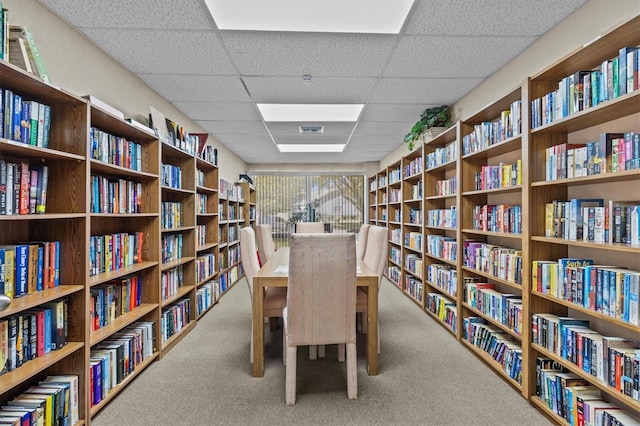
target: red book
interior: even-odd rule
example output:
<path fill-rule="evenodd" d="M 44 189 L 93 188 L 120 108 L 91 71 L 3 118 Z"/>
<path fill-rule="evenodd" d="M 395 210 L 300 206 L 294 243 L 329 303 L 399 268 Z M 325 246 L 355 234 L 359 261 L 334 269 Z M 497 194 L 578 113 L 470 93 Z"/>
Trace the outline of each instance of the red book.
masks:
<path fill-rule="evenodd" d="M 19 214 L 24 215 L 29 214 L 29 206 L 30 184 L 30 177 L 29 164 L 26 162 L 20 162 L 20 172 L 19 207 Z"/>

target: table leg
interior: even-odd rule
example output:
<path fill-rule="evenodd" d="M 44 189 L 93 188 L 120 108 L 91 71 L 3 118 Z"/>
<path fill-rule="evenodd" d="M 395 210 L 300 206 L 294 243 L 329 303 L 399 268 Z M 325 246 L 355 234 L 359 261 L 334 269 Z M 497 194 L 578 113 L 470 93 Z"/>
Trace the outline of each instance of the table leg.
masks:
<path fill-rule="evenodd" d="M 378 303 L 378 293 L 379 291 L 377 279 L 372 279 L 368 288 L 368 315 L 367 350 L 368 374 L 372 376 L 378 374 Z"/>
<path fill-rule="evenodd" d="M 264 292 L 259 277 L 254 277 L 253 284 L 253 330 L 252 334 L 254 355 L 253 356 L 253 377 L 264 377 Z"/>

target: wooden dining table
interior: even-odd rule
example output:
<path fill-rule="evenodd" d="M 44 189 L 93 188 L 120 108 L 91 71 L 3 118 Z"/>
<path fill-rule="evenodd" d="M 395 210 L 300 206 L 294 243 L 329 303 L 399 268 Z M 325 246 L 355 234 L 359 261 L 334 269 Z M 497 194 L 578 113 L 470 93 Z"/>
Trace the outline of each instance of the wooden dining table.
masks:
<path fill-rule="evenodd" d="M 282 247 L 264 264 L 254 277 L 253 282 L 253 345 L 254 349 L 253 370 L 253 377 L 264 377 L 264 292 L 267 287 L 287 287 L 288 281 L 289 247 Z M 362 320 L 367 320 L 367 370 L 369 375 L 378 375 L 378 304 L 379 278 L 375 272 L 358 259 L 357 287 L 367 288 L 368 318 Z"/>

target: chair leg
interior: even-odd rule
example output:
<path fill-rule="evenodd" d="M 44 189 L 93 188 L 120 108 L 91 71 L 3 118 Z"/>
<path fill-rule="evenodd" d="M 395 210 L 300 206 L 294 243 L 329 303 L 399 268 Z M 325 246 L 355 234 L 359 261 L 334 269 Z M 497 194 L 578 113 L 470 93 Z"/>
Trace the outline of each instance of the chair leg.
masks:
<path fill-rule="evenodd" d="M 344 362 L 345 360 L 345 344 L 343 343 L 337 345 L 337 358 L 338 362 Z"/>
<path fill-rule="evenodd" d="M 309 359 L 312 360 L 316 360 L 318 355 L 318 346 L 316 345 L 310 345 L 309 348 Z"/>
<path fill-rule="evenodd" d="M 318 358 L 324 358 L 325 356 L 326 346 L 324 345 L 318 345 Z"/>
<path fill-rule="evenodd" d="M 297 352 L 297 347 L 293 346 L 291 347 L 287 346 L 286 353 L 287 362 L 286 363 L 285 395 L 286 399 L 286 405 L 294 405 L 296 401 L 296 374 Z"/>
<path fill-rule="evenodd" d="M 347 353 L 347 383 L 348 399 L 357 399 L 357 360 L 356 343 L 349 343 L 346 345 Z"/>

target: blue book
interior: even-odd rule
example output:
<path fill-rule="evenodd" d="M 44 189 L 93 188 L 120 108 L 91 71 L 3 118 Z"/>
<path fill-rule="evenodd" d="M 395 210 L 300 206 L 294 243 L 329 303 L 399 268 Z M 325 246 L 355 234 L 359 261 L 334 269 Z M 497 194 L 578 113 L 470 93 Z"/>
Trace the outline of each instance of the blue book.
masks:
<path fill-rule="evenodd" d="M 567 317 L 558 317 L 558 329 L 560 333 L 561 353 L 562 358 L 567 359 L 569 346 L 567 341 L 568 339 L 567 326 L 572 325 L 579 325 L 589 327 L 589 321 L 585 320 Z"/>
<path fill-rule="evenodd" d="M 44 288 L 44 248 L 41 244 L 38 248 L 38 252 L 37 275 L 37 280 L 36 284 L 37 288 L 37 291 L 42 291 Z"/>
<path fill-rule="evenodd" d="M 623 305 L 621 311 L 621 319 L 626 322 L 629 322 L 629 310 L 630 294 L 631 274 L 628 273 L 624 274 L 623 293 Z"/>
<path fill-rule="evenodd" d="M 31 135 L 30 136 L 31 113 L 31 104 L 27 102 L 22 102 L 21 105 L 20 128 L 20 142 L 27 144 L 29 144 Z"/>
<path fill-rule="evenodd" d="M 59 286 L 60 280 L 60 241 L 56 241 L 52 243 L 55 244 L 55 268 L 54 283 L 54 287 L 55 287 Z"/>
<path fill-rule="evenodd" d="M 14 261 L 15 268 L 14 277 L 14 297 L 19 297 L 28 293 L 28 269 L 29 249 L 28 245 L 22 244 L 16 245 L 7 245 L 0 247 L 14 252 L 15 256 Z"/>
<path fill-rule="evenodd" d="M 52 312 L 50 308 L 45 308 L 44 310 L 45 316 L 44 314 L 45 322 L 44 334 L 45 340 L 45 353 L 49 353 L 52 349 Z"/>
<path fill-rule="evenodd" d="M 12 123 L 13 130 L 12 131 L 12 139 L 19 142 L 21 141 L 21 129 L 22 107 L 22 95 L 14 94 L 13 106 Z"/>
<path fill-rule="evenodd" d="M 0 249 L 0 294 L 6 294 L 5 289 L 5 249 L 1 248 Z"/>

